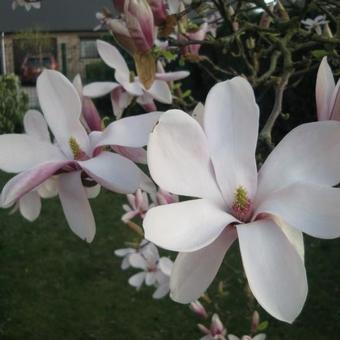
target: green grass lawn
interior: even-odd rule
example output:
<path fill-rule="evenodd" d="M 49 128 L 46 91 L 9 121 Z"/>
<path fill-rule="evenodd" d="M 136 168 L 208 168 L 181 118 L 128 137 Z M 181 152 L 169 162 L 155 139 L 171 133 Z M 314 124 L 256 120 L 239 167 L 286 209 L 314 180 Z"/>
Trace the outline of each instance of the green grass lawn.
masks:
<path fill-rule="evenodd" d="M 174 303 L 168 298 L 158 301 L 151 298 L 153 289 L 145 288 L 138 292 L 126 282 L 134 271 L 120 271 L 120 258 L 113 256 L 113 251 L 124 246 L 124 242 L 133 240 L 136 236 L 120 222 L 124 197 L 103 191 L 99 197 L 91 202 L 97 222 L 97 235 L 91 246 L 74 236 L 67 226 L 58 199 L 44 200 L 41 217 L 33 223 L 26 222 L 18 213 L 9 216 L 6 210 L 0 210 L 0 339 L 33 340 L 62 340 L 75 339 L 79 340 L 134 339 L 200 339 L 200 334 L 196 327 L 198 318 L 185 306 Z M 308 300 L 302 314 L 293 326 L 276 321 L 259 308 L 262 319 L 269 320 L 268 339 L 310 340 L 315 339 L 340 339 L 340 240 L 323 241 L 307 238 L 306 243 L 306 263 L 310 288 Z M 217 310 L 231 333 L 240 335 L 248 333 L 250 312 L 249 305 L 244 293 L 245 281 L 242 274 L 238 248 L 236 243 L 226 258 L 223 269 L 208 292 L 211 296 L 216 293 L 219 280 L 224 279 L 225 291 L 207 308 L 211 311 Z M 6 177 L 0 176 L 0 184 L 4 183 Z"/>

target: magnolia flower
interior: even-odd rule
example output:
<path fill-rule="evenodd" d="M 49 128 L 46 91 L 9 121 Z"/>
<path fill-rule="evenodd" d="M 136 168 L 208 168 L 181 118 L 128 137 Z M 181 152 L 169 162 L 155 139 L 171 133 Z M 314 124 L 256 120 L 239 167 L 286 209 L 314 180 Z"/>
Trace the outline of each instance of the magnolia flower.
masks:
<path fill-rule="evenodd" d="M 129 260 L 130 256 L 130 255 L 138 253 L 142 250 L 144 246 L 148 244 L 149 242 L 145 240 L 142 240 L 137 248 L 131 248 L 133 247 L 119 249 L 115 250 L 114 253 L 116 256 L 121 257 L 123 258 L 121 264 L 121 269 L 124 270 L 128 269 L 131 265 Z"/>
<path fill-rule="evenodd" d="M 159 26 L 164 24 L 166 21 L 168 15 L 167 12 L 166 6 L 164 0 L 148 0 L 150 6 L 153 14 L 154 18 L 155 25 Z"/>
<path fill-rule="evenodd" d="M 305 27 L 308 32 L 310 32 L 314 30 L 318 35 L 321 35 L 322 33 L 322 26 L 328 23 L 330 21 L 326 20 L 326 15 L 319 15 L 313 19 L 307 18 L 306 20 L 302 20 L 301 22 Z"/>
<path fill-rule="evenodd" d="M 334 78 L 326 57 L 324 57 L 321 63 L 317 74 L 316 87 L 316 99 L 318 120 L 340 120 L 340 79 L 335 86 Z"/>
<path fill-rule="evenodd" d="M 83 184 L 90 187 L 99 184 L 110 190 L 124 194 L 136 192 L 137 187 L 150 185 L 144 173 L 130 160 L 118 154 L 102 150 L 102 146 L 111 145 L 121 145 L 131 147 L 140 147 L 146 144 L 149 133 L 159 118 L 159 113 L 153 113 L 127 118 L 111 124 L 102 132 L 94 131 L 89 136 L 80 121 L 81 109 L 81 101 L 77 92 L 73 85 L 59 71 L 45 70 L 39 77 L 37 81 L 37 90 L 41 107 L 48 125 L 57 143 L 53 144 L 27 134 L 6 134 L 0 136 L 0 169 L 7 172 L 19 173 L 4 186 L 1 196 L 2 206 L 9 207 L 47 180 L 58 174 L 57 191 L 68 223 L 73 232 L 81 238 L 91 242 L 95 234 L 95 222 L 88 199 L 88 193 Z"/>
<path fill-rule="evenodd" d="M 22 7 L 24 6 L 27 11 L 30 11 L 31 8 L 40 9 L 41 7 L 41 1 L 35 0 L 15 0 L 13 1 L 12 2 L 12 8 L 14 11 L 17 7 L 18 6 Z"/>
<path fill-rule="evenodd" d="M 158 299 L 163 297 L 167 295 L 169 291 L 169 279 L 171 272 L 173 263 L 169 258 L 165 257 L 160 258 L 159 253 L 157 247 L 153 244 L 149 242 L 149 243 L 142 247 L 138 253 L 132 254 L 129 257 L 129 261 L 132 267 L 143 270 L 129 278 L 129 284 L 139 289 L 142 285 L 144 281 L 147 286 L 154 286 L 157 288 L 153 295 L 153 298 Z"/>
<path fill-rule="evenodd" d="M 153 202 L 157 205 L 162 205 L 174 203 L 179 201 L 179 199 L 177 195 L 174 195 L 161 188 L 160 187 L 158 191 L 152 198 Z"/>
<path fill-rule="evenodd" d="M 149 200 L 146 192 L 142 192 L 142 190 L 138 189 L 135 194 L 128 194 L 127 197 L 129 204 L 125 204 L 124 203 L 123 208 L 126 212 L 121 218 L 124 223 L 126 223 L 130 220 L 137 216 L 138 216 L 143 219 L 146 213 L 152 205 L 150 207 L 149 202 Z"/>
<path fill-rule="evenodd" d="M 212 282 L 229 248 L 238 237 L 243 264 L 250 288 L 261 306 L 279 320 L 291 322 L 299 315 L 307 295 L 307 282 L 304 264 L 304 248 L 302 231 L 312 236 L 322 238 L 335 238 L 340 236 L 340 190 L 332 187 L 340 182 L 340 123 L 334 121 L 316 122 L 302 125 L 291 131 L 279 144 L 267 159 L 257 174 L 255 152 L 258 134 L 259 112 L 251 85 L 242 77 L 236 77 L 231 80 L 217 84 L 210 90 L 205 104 L 204 129 L 192 117 L 180 110 L 171 110 L 163 114 L 150 136 L 148 147 L 148 162 L 151 175 L 155 182 L 164 189 L 176 194 L 199 198 L 169 205 L 155 207 L 149 210 L 144 219 L 145 238 L 163 248 L 180 252 L 175 262 L 171 278 L 171 295 L 174 300 L 183 303 L 188 303 L 200 297 Z"/>
<path fill-rule="evenodd" d="M 210 329 L 201 324 L 198 324 L 198 327 L 203 334 L 206 334 L 199 340 L 226 340 L 227 331 L 220 319 L 218 315 L 219 314 L 214 313 L 212 317 L 211 322 Z"/>
<path fill-rule="evenodd" d="M 204 318 L 208 318 L 208 314 L 206 310 L 203 305 L 198 301 L 200 300 L 197 300 L 190 303 L 189 307 L 193 312 L 199 316 Z"/>
<path fill-rule="evenodd" d="M 182 35 L 180 39 L 185 40 L 191 40 L 202 41 L 204 40 L 206 35 L 209 30 L 209 25 L 205 21 L 198 29 L 190 31 L 187 31 L 183 37 Z M 202 45 L 198 44 L 192 44 L 183 47 L 182 52 L 185 55 L 199 55 L 199 51 Z"/>
<path fill-rule="evenodd" d="M 137 97 L 137 102 L 146 108 L 148 104 L 151 104 L 152 111 L 156 109 L 152 104 L 154 99 L 165 104 L 171 104 L 172 100 L 171 92 L 167 82 L 182 79 L 188 76 L 190 72 L 184 71 L 165 73 L 156 73 L 156 79 L 148 90 L 139 82 L 138 78 L 134 78 L 131 82 L 131 76 L 130 71 L 123 57 L 120 53 L 117 48 L 101 40 L 97 40 L 97 46 L 100 56 L 107 65 L 115 70 L 115 77 L 118 83 L 112 82 L 95 82 L 84 87 L 83 95 L 93 98 L 99 97 L 111 93 L 111 99 L 115 116 L 119 119 L 122 115 L 124 110 L 131 102 L 133 97 Z"/>

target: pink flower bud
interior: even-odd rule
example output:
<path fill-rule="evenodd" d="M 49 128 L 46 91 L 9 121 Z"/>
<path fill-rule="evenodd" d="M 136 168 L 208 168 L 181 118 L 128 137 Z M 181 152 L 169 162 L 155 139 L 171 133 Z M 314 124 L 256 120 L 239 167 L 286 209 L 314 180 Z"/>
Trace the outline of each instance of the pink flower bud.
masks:
<path fill-rule="evenodd" d="M 258 325 L 259 325 L 260 321 L 260 317 L 258 312 L 256 311 L 254 311 L 252 318 L 251 327 L 251 331 L 252 333 L 256 333 Z"/>
<path fill-rule="evenodd" d="M 200 41 L 204 40 L 206 35 L 208 31 L 208 24 L 204 22 L 198 30 L 192 31 L 187 31 L 186 33 L 186 37 L 187 37 L 191 40 L 195 40 Z M 202 45 L 198 44 L 191 44 L 193 45 L 188 45 L 183 48 L 182 53 L 185 55 L 199 55 L 199 51 Z M 186 40 L 186 38 L 183 39 Z"/>
<path fill-rule="evenodd" d="M 91 132 L 92 131 L 101 131 L 102 129 L 102 124 L 100 116 L 93 102 L 90 98 L 86 97 L 83 97 L 83 103 L 82 114 Z"/>
<path fill-rule="evenodd" d="M 125 0 L 113 0 L 113 4 L 116 9 L 120 12 L 123 12 L 124 10 Z"/>
<path fill-rule="evenodd" d="M 199 316 L 205 318 L 209 317 L 208 316 L 208 314 L 205 309 L 203 305 L 197 300 L 195 301 L 190 303 L 189 308 L 195 313 Z"/>
<path fill-rule="evenodd" d="M 125 17 L 128 31 L 136 46 L 138 52 L 143 53 L 150 51 L 153 46 L 155 37 L 154 17 L 151 9 L 147 1 L 148 0 L 126 0 L 124 10 Z"/>
<path fill-rule="evenodd" d="M 164 24 L 166 20 L 167 16 L 167 13 L 164 1 L 162 0 L 148 0 L 150 6 L 154 16 L 154 19 L 155 25 L 160 26 Z"/>

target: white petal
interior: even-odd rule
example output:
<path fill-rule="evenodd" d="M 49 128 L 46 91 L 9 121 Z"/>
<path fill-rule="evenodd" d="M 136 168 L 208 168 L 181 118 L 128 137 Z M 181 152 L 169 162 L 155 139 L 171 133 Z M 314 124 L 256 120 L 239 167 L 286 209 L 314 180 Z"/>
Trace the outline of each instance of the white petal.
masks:
<path fill-rule="evenodd" d="M 275 223 L 269 220 L 261 220 L 251 223 L 237 226 L 240 247 L 242 260 L 250 288 L 255 297 L 259 303 L 266 311 L 279 320 L 292 323 L 301 311 L 306 299 L 308 289 L 305 269 L 304 264 L 300 256 L 281 230 Z"/>
<path fill-rule="evenodd" d="M 169 292 L 169 283 L 164 283 L 160 285 L 159 286 L 155 291 L 152 296 L 155 299 L 160 299 L 166 296 Z"/>
<path fill-rule="evenodd" d="M 140 251 L 143 257 L 144 257 L 148 264 L 152 266 L 155 265 L 159 258 L 159 254 L 158 249 L 153 243 L 150 242 L 143 246 Z"/>
<path fill-rule="evenodd" d="M 304 183 L 295 183 L 281 190 L 275 192 L 268 196 L 266 200 L 257 208 L 257 213 L 263 212 L 273 214 L 281 217 L 286 222 L 292 226 L 314 237 L 330 239 L 340 237 L 340 211 L 339 207 L 340 197 L 340 189 L 327 187 Z"/>
<path fill-rule="evenodd" d="M 124 270 L 128 269 L 130 266 L 129 258 L 128 256 L 124 258 L 123 259 L 121 263 L 121 269 Z"/>
<path fill-rule="evenodd" d="M 142 178 L 140 169 L 131 161 L 121 155 L 109 152 L 102 152 L 97 157 L 84 161 L 79 161 L 78 163 L 87 173 L 91 178 L 104 187 L 115 192 L 127 194 L 135 192 L 138 188 Z"/>
<path fill-rule="evenodd" d="M 330 111 L 331 119 L 339 121 L 340 119 L 340 80 L 338 80 L 337 84 L 334 90 L 332 97 L 331 96 L 330 107 L 329 106 Z"/>
<path fill-rule="evenodd" d="M 333 75 L 329 65 L 327 61 L 327 57 L 324 57 L 319 67 L 317 75 L 316 86 L 316 99 L 318 118 L 320 120 L 326 120 L 330 119 L 330 113 L 329 107 L 334 88 L 335 88 L 335 84 Z"/>
<path fill-rule="evenodd" d="M 121 248 L 123 249 L 118 249 L 114 251 L 114 254 L 117 256 L 121 257 L 125 257 L 127 255 L 132 254 L 136 252 L 136 249 L 132 248 Z"/>
<path fill-rule="evenodd" d="M 140 147 L 141 148 L 136 148 L 117 146 L 113 146 L 112 149 L 116 152 L 129 159 L 136 163 L 146 164 L 146 158 L 147 158 L 145 149 Z"/>
<path fill-rule="evenodd" d="M 101 186 L 100 185 L 96 185 L 91 187 L 86 187 L 87 195 L 89 199 L 93 199 L 97 197 L 100 193 L 101 190 Z"/>
<path fill-rule="evenodd" d="M 218 184 L 228 205 L 231 206 L 233 201 L 233 194 L 238 187 L 242 186 L 247 190 L 250 200 L 255 194 L 257 186 L 257 170 L 255 158 L 255 151 L 257 142 L 259 118 L 259 110 L 255 100 L 254 93 L 248 81 L 240 77 L 236 77 L 231 80 L 219 83 L 210 90 L 205 103 L 204 126 L 208 141 L 211 156 Z"/>
<path fill-rule="evenodd" d="M 48 127 L 46 121 L 43 116 L 39 111 L 35 110 L 30 110 L 26 112 L 23 122 L 25 131 L 25 132 L 29 135 L 36 138 L 46 142 L 50 142 L 50 135 L 48 129 Z"/>
<path fill-rule="evenodd" d="M 227 251 L 237 237 L 237 235 L 234 229 L 227 228 L 215 241 L 206 247 L 195 252 L 189 253 L 180 253 L 177 257 L 174 264 L 170 280 L 171 298 L 177 302 L 184 303 L 189 303 L 199 298 L 207 289 L 214 279 L 217 273 Z"/>
<path fill-rule="evenodd" d="M 145 233 L 145 238 L 163 248 L 175 251 L 192 252 L 205 247 L 213 242 L 229 224 L 236 221 L 234 217 L 224 212 L 215 205 L 207 200 L 201 199 L 197 199 L 155 207 L 149 210 L 144 218 L 143 225 Z"/>
<path fill-rule="evenodd" d="M 113 82 L 94 82 L 84 86 L 83 91 L 83 95 L 87 97 L 94 98 L 101 97 L 110 93 L 115 89 L 121 86 L 117 83 Z"/>
<path fill-rule="evenodd" d="M 80 122 L 81 106 L 81 101 L 77 91 L 69 80 L 59 72 L 45 69 L 42 74 L 38 77 L 37 84 L 37 88 L 40 105 L 44 114 L 44 116 L 49 126 L 59 145 L 68 156 L 73 158 L 73 156 L 69 143 L 71 137 L 75 138 L 80 147 L 84 152 L 88 152 L 89 146 L 88 136 L 84 128 Z"/>
<path fill-rule="evenodd" d="M 168 191 L 176 194 L 197 197 L 209 198 L 214 200 L 223 204 L 223 200 L 215 180 L 210 160 L 206 137 L 201 127 L 194 119 L 184 112 L 179 110 L 170 110 L 163 114 L 150 136 L 147 153 L 149 170 L 153 179 L 159 186 Z"/>
<path fill-rule="evenodd" d="M 141 147 L 145 146 L 148 142 L 149 135 L 152 130 L 159 119 L 161 112 L 152 112 L 145 114 L 124 118 L 116 121 L 108 125 L 105 130 L 101 133 L 96 133 L 92 135 L 95 136 L 93 142 L 95 147 L 107 145 L 117 145 L 129 147 Z"/>
<path fill-rule="evenodd" d="M 167 257 L 163 257 L 159 259 L 159 263 L 158 263 L 160 270 L 166 275 L 170 277 L 173 266 L 173 261 Z"/>
<path fill-rule="evenodd" d="M 287 135 L 282 140 L 268 157 L 259 172 L 259 180 L 257 198 L 257 205 L 271 192 L 289 185 L 298 181 L 307 182 L 322 185 L 328 185 L 332 186 L 340 183 L 340 122 L 332 121 L 325 121 L 303 124 L 294 129 Z"/>
<path fill-rule="evenodd" d="M 203 129 L 204 119 L 204 113 L 205 109 L 203 104 L 200 102 L 199 102 L 194 109 L 192 113 L 192 117 L 198 121 L 198 122 L 202 127 Z"/>
<path fill-rule="evenodd" d="M 123 57 L 117 48 L 110 44 L 106 42 L 101 40 L 97 40 L 97 46 L 98 52 L 103 61 L 110 67 L 114 69 L 128 80 L 129 78 L 129 70 L 127 65 Z"/>
<path fill-rule="evenodd" d="M 82 239 L 90 243 L 93 241 L 95 234 L 95 222 L 91 208 L 88 200 L 86 191 L 82 184 L 81 177 L 81 171 L 77 172 L 73 172 L 59 175 L 58 188 L 59 196 L 65 216 L 70 227 L 73 232 Z"/>
<path fill-rule="evenodd" d="M 21 213 L 23 217 L 32 222 L 37 219 L 40 213 L 41 209 L 41 200 L 37 192 L 36 191 L 32 191 L 23 196 L 19 201 L 19 205 L 20 213 Z"/>
<path fill-rule="evenodd" d="M 141 269 L 146 270 L 147 268 L 147 263 L 144 257 L 139 253 L 134 253 L 129 256 L 129 262 L 132 267 Z"/>
<path fill-rule="evenodd" d="M 129 278 L 128 283 L 132 286 L 138 289 L 141 287 L 145 278 L 146 274 L 145 272 L 142 272 L 138 273 Z"/>
<path fill-rule="evenodd" d="M 155 80 L 152 85 L 150 89 L 146 91 L 156 100 L 162 103 L 169 104 L 173 103 L 172 102 L 172 95 L 168 84 L 164 81 L 159 80 Z"/>
<path fill-rule="evenodd" d="M 146 275 L 145 279 L 145 283 L 147 286 L 151 286 L 155 284 L 156 280 L 155 274 L 152 272 L 148 272 Z"/>
<path fill-rule="evenodd" d="M 160 73 L 156 73 L 155 78 L 158 80 L 160 80 L 168 82 L 180 80 L 185 78 L 189 76 L 191 72 L 187 71 L 177 71 L 175 72 L 170 72 Z"/>
<path fill-rule="evenodd" d="M 31 168 L 48 161 L 52 161 L 65 160 L 65 157 L 57 147 L 49 142 L 45 142 L 41 140 L 31 136 L 23 134 L 5 134 L 0 136 L 0 169 L 6 172 L 10 172 L 17 173 Z"/>

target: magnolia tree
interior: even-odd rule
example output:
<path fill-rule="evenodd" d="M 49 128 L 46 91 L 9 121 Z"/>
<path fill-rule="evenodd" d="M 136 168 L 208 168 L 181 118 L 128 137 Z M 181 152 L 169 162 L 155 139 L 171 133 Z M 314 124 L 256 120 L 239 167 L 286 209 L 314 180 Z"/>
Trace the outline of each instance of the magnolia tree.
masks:
<path fill-rule="evenodd" d="M 187 304 L 199 316 L 212 322 L 198 325 L 204 339 L 239 339 L 229 333 L 211 303 L 216 296 L 205 293 L 214 280 L 232 245 L 238 241 L 244 271 L 252 296 L 272 317 L 292 324 L 303 308 L 307 295 L 308 288 L 304 259 L 303 233 L 319 238 L 332 239 L 340 236 L 340 148 L 340 81 L 336 85 L 329 61 L 333 63 L 334 73 L 339 65 L 340 29 L 340 4 L 336 1 L 267 1 L 113 0 L 115 17 L 108 8 L 98 12 L 99 27 L 107 29 L 114 37 L 114 44 L 97 40 L 98 52 L 104 63 L 115 72 L 115 80 L 83 85 L 79 75 L 71 82 L 57 71 L 45 70 L 37 80 L 37 89 L 42 113 L 28 110 L 24 119 L 25 133 L 0 135 L 0 170 L 17 174 L 4 187 L 1 194 L 1 206 L 18 208 L 26 219 L 33 221 L 40 215 L 41 199 L 58 195 L 66 219 L 72 231 L 82 239 L 92 243 L 97 227 L 88 201 L 99 196 L 101 187 L 127 196 L 127 203 L 123 205 L 122 222 L 135 232 L 140 240 L 114 252 L 122 258 L 121 269 L 135 268 L 136 273 L 127 281 L 138 290 L 143 285 L 154 286 L 153 299 L 169 296 L 176 302 Z M 316 70 L 315 96 L 305 100 L 316 101 L 315 121 L 297 126 L 281 139 L 273 136 L 276 121 L 282 115 L 285 89 L 298 88 L 304 76 Z M 197 98 L 180 83 L 182 79 L 195 76 L 186 70 L 195 65 L 214 83 L 206 98 Z M 92 99 L 109 95 L 115 120 L 105 125 Z M 261 323 L 258 312 L 254 310 L 250 330 L 241 339 L 265 339 L 266 322 Z M 273 105 L 269 115 L 261 114 L 257 102 L 259 97 L 269 93 Z M 177 252 L 176 258 L 161 256 L 157 247 Z M 41 6 L 38 1 L 14 1 L 28 8 Z M 128 116 L 127 111 L 144 110 L 143 114 Z M 121 53 L 122 48 L 127 54 L 132 69 Z M 208 302 L 211 309 L 208 313 L 203 304 Z M 148 170 L 141 168 L 138 164 L 148 164 Z"/>

